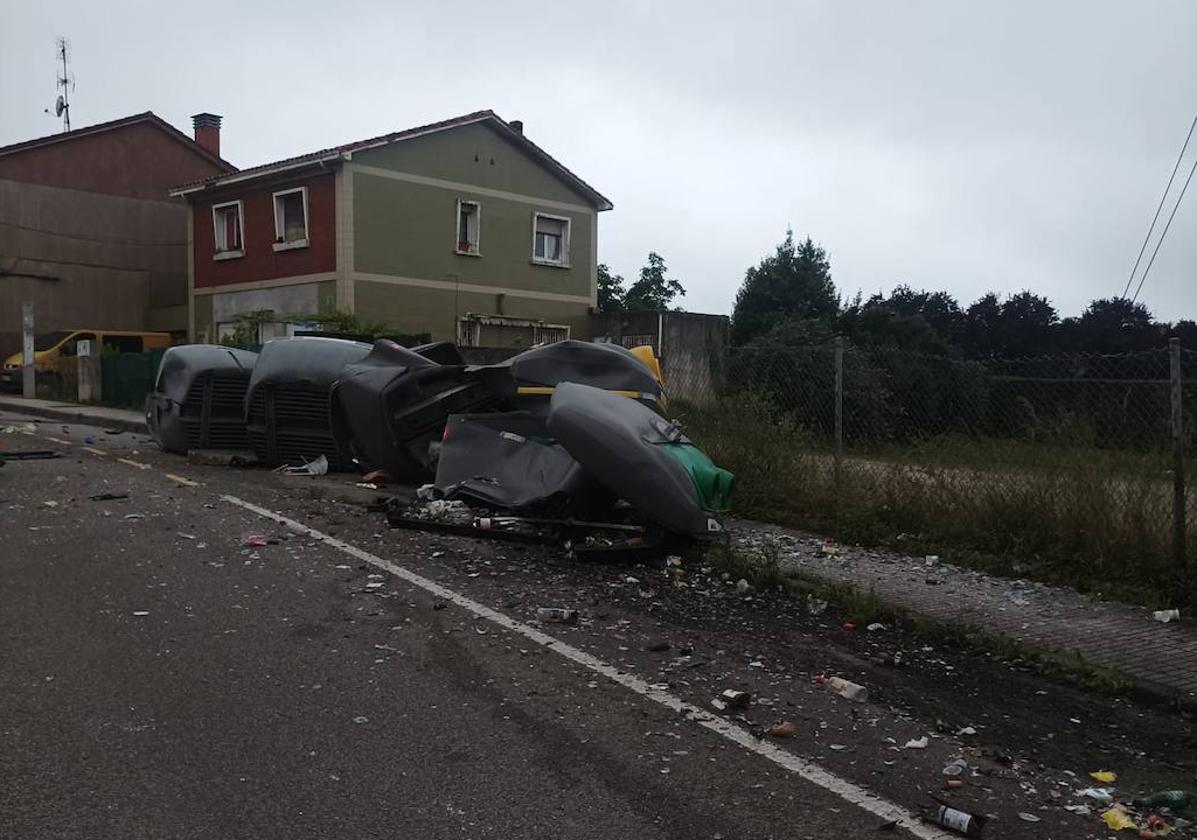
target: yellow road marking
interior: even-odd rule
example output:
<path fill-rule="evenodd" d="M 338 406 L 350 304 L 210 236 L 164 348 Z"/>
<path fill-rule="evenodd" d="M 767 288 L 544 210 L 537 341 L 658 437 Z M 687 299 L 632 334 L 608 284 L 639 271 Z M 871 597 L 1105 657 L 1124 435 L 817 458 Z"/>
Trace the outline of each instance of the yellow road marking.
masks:
<path fill-rule="evenodd" d="M 151 469 L 150 465 L 123 458 L 117 458 L 116 461 L 141 469 Z"/>
<path fill-rule="evenodd" d="M 180 484 L 193 487 L 200 486 L 199 482 L 197 482 L 179 475 L 168 473 L 164 473 L 165 477 Z"/>

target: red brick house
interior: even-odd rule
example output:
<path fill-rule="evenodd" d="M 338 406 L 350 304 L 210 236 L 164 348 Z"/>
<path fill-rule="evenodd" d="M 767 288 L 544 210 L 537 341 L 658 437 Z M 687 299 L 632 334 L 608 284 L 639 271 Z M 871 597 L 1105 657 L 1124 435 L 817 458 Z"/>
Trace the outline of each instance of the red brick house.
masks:
<path fill-rule="evenodd" d="M 187 218 L 185 201 L 169 196 L 169 189 L 182 181 L 231 173 L 237 169 L 219 155 L 219 117 L 205 114 L 196 117 L 196 139 L 187 136 L 153 113 L 144 113 L 0 148 L 0 357 L 19 349 L 21 302 L 33 300 L 38 332 L 84 327 L 168 331 L 184 337 L 187 326 Z"/>

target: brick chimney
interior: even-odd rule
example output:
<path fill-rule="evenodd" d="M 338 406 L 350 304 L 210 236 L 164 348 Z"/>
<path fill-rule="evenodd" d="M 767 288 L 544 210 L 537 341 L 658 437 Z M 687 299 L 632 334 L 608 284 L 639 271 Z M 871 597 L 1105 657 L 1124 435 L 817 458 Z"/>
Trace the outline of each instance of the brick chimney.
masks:
<path fill-rule="evenodd" d="M 206 112 L 193 115 L 194 139 L 197 144 L 215 156 L 220 157 L 220 133 L 222 116 Z"/>
<path fill-rule="evenodd" d="M 522 135 L 524 131 L 524 124 L 522 120 L 510 120 L 509 125 L 513 131 L 518 134 Z"/>

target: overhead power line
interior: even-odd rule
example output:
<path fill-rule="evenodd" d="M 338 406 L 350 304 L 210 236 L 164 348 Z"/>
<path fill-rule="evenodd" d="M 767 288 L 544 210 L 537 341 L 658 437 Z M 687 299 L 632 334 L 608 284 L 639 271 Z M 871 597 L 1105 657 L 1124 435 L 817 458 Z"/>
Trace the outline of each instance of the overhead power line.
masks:
<path fill-rule="evenodd" d="M 1135 277 L 1161 211 L 1163 207 L 1187 148 L 1197 126 L 1197 116 L 1195 116 L 1162 195 L 1137 258 L 1127 281 L 1121 297 L 1125 298 Z"/>
<path fill-rule="evenodd" d="M 1197 169 L 1197 160 L 1196 158 L 1182 187 L 1155 248 L 1137 288 L 1131 302 L 1135 302 L 1149 273 L 1162 244 L 1165 238 L 1182 199 Z"/>

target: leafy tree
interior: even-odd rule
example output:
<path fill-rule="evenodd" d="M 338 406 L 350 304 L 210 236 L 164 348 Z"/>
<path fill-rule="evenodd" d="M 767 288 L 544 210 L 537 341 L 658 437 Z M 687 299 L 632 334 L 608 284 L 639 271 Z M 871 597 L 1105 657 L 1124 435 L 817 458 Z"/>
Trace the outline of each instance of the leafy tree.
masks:
<path fill-rule="evenodd" d="M 1133 303 L 1125 298 L 1095 299 L 1080 317 L 1066 319 L 1061 326 L 1062 342 L 1065 348 L 1074 351 L 1113 354 L 1158 348 L 1162 345 L 1168 326 L 1155 323 L 1149 310 L 1142 303 Z"/>
<path fill-rule="evenodd" d="M 795 245 L 792 229 L 787 229 L 785 240 L 778 245 L 774 254 L 763 259 L 757 266 L 749 268 L 736 297 L 732 318 L 732 341 L 737 344 L 742 344 L 768 331 L 777 323 L 790 318 L 833 318 L 838 314 L 840 303 L 830 272 L 830 264 L 824 249 L 814 244 L 809 235 L 802 243 Z"/>
<path fill-rule="evenodd" d="M 777 246 L 777 250 L 746 272 L 731 315 L 731 340 L 739 345 L 767 332 L 777 323 L 790 318 L 832 318 L 839 313 L 839 297 L 831 278 L 831 263 L 827 261 L 827 252 L 808 238 L 800 244 L 794 245 L 794 231 L 787 229 L 784 241 Z"/>
<path fill-rule="evenodd" d="M 295 321 L 316 323 L 325 331 L 337 333 L 361 335 L 375 337 L 382 337 L 391 335 L 396 331 L 390 326 L 384 322 L 364 320 L 356 313 L 335 309 L 327 312 L 300 316 L 289 319 Z"/>
<path fill-rule="evenodd" d="M 624 284 L 624 279 L 621 275 L 612 274 L 606 264 L 598 264 L 597 269 L 597 309 L 601 312 L 614 312 L 624 310 L 627 293 Z"/>
<path fill-rule="evenodd" d="M 1056 336 L 1058 321 L 1056 310 L 1046 298 L 1024 290 L 1002 302 L 996 338 L 1000 356 L 1013 358 L 1048 354 L 1056 350 Z"/>
<path fill-rule="evenodd" d="M 988 292 L 968 307 L 964 314 L 961 336 L 962 343 L 967 354 L 974 358 L 986 358 L 997 354 L 998 344 L 997 339 L 998 325 L 1001 319 L 1001 303 L 998 295 L 993 292 Z"/>
<path fill-rule="evenodd" d="M 963 316 L 956 301 L 945 292 L 915 291 L 908 286 L 902 285 L 895 288 L 888 298 L 879 292 L 862 303 L 859 296 L 851 305 L 845 308 L 840 318 L 840 329 L 858 345 L 895 347 L 925 353 L 945 355 L 953 349 L 955 339 L 960 333 Z"/>
<path fill-rule="evenodd" d="M 649 252 L 647 264 L 641 268 L 639 279 L 634 282 L 628 290 L 624 299 L 624 308 L 628 310 L 666 310 L 674 298 L 686 294 L 682 283 L 674 278 L 667 277 L 667 270 L 664 258 L 655 252 Z"/>
<path fill-rule="evenodd" d="M 1170 329 L 1170 336 L 1179 338 L 1182 348 L 1189 350 L 1197 350 L 1197 323 L 1192 320 L 1184 319 L 1176 322 Z"/>

